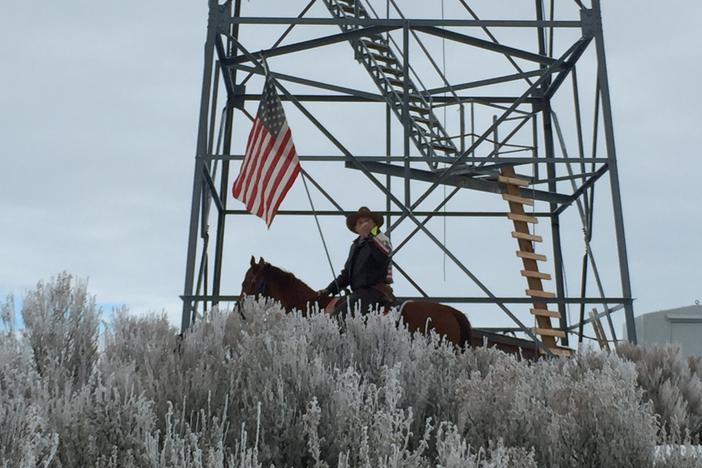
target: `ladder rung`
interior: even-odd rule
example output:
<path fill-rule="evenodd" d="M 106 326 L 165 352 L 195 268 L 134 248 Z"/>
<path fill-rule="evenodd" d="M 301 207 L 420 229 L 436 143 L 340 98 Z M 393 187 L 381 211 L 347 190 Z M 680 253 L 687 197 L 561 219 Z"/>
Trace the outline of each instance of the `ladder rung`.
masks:
<path fill-rule="evenodd" d="M 521 251 L 521 250 L 516 252 L 516 255 L 521 258 L 529 259 L 539 261 L 543 261 L 543 262 L 547 261 L 547 257 L 544 255 L 531 252 Z"/>
<path fill-rule="evenodd" d="M 385 45 L 387 44 L 379 43 L 369 40 L 363 40 L 362 42 L 366 47 L 374 49 L 383 52 L 385 52 L 389 50 L 389 46 Z"/>
<path fill-rule="evenodd" d="M 457 149 L 453 147 L 447 145 L 443 145 L 436 143 L 435 143 L 431 145 L 433 149 L 441 151 L 448 153 L 453 153 L 457 152 Z"/>
<path fill-rule="evenodd" d="M 519 186 L 527 186 L 531 183 L 527 180 L 499 175 L 498 178 L 498 182 L 500 182 L 506 184 L 514 185 Z"/>
<path fill-rule="evenodd" d="M 573 350 L 569 348 L 560 347 L 557 347 L 553 348 L 549 348 L 549 351 L 555 355 L 559 357 L 570 358 L 573 354 Z M 543 355 L 543 350 L 542 353 Z"/>
<path fill-rule="evenodd" d="M 512 237 L 516 239 L 520 239 L 527 240 L 535 242 L 542 242 L 543 238 L 540 236 L 527 233 L 517 232 L 519 231 L 513 231 L 512 233 Z"/>
<path fill-rule="evenodd" d="M 518 221 L 536 224 L 538 223 L 538 219 L 535 217 L 513 213 L 508 213 L 507 218 L 513 221 Z"/>
<path fill-rule="evenodd" d="M 503 199 L 509 202 L 519 203 L 524 205 L 533 206 L 534 204 L 534 200 L 532 199 L 514 195 L 503 193 L 502 196 Z"/>
<path fill-rule="evenodd" d="M 410 88 L 410 93 L 408 97 L 409 102 L 413 101 L 417 102 L 418 100 L 420 103 L 420 105 L 425 103 L 423 102 L 421 96 L 416 94 L 413 94 L 411 89 Z M 401 109 L 403 106 L 403 100 L 392 103 L 396 106 Z M 410 107 L 412 107 L 412 104 L 410 104 Z M 413 107 L 417 107 L 419 106 L 415 106 Z"/>
<path fill-rule="evenodd" d="M 564 338 L 566 334 L 563 330 L 547 328 L 533 328 L 532 331 L 536 334 L 544 336 L 548 336 Z"/>
<path fill-rule="evenodd" d="M 396 68 L 381 66 L 378 69 L 385 73 L 394 75 L 395 76 L 402 76 L 403 74 L 402 70 Z"/>
<path fill-rule="evenodd" d="M 432 121 L 432 120 L 419 117 L 413 117 L 413 119 L 415 122 L 422 123 L 431 127 L 436 126 L 436 122 Z"/>
<path fill-rule="evenodd" d="M 555 294 L 549 292 L 537 290 L 529 289 L 525 290 L 525 291 L 527 295 L 532 297 L 549 298 L 555 298 Z"/>
<path fill-rule="evenodd" d="M 537 278 L 545 280 L 551 280 L 552 278 L 550 274 L 542 272 L 537 271 L 525 270 L 521 270 L 521 275 L 528 278 Z"/>
<path fill-rule="evenodd" d="M 415 112 L 419 114 L 426 115 L 430 114 L 431 110 L 419 106 L 409 105 L 409 109 L 411 112 Z"/>
<path fill-rule="evenodd" d="M 404 85 L 405 83 L 401 80 L 393 78 L 388 78 L 388 82 L 389 81 L 391 85 L 399 87 L 404 87 Z"/>
<path fill-rule="evenodd" d="M 356 10 L 354 6 L 350 5 L 346 4 L 348 5 L 339 4 L 340 8 L 344 11 L 348 13 L 355 14 Z M 360 7 L 359 7 L 358 12 L 359 16 L 363 16 L 364 10 Z"/>
<path fill-rule="evenodd" d="M 532 315 L 553 318 L 560 318 L 560 312 L 556 311 L 552 311 L 543 309 L 539 309 L 531 308 L 530 311 Z"/>
<path fill-rule="evenodd" d="M 387 63 L 396 63 L 396 59 L 394 57 L 381 55 L 380 54 L 370 53 L 370 57 L 374 58 L 375 60 L 380 61 Z"/>

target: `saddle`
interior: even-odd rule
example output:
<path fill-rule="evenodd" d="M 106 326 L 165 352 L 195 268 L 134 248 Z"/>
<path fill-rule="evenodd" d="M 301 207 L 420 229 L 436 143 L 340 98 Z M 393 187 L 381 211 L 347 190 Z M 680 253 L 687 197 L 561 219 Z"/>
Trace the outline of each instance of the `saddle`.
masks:
<path fill-rule="evenodd" d="M 344 300 L 344 297 L 333 297 L 324 309 L 323 313 L 331 315 L 336 305 L 340 300 Z M 383 315 L 387 315 L 390 311 L 394 304 L 393 305 L 387 304 L 381 304 L 383 308 L 382 311 Z"/>
<path fill-rule="evenodd" d="M 378 305 L 382 306 L 383 315 L 387 315 L 392 307 L 397 306 L 397 301 L 393 293 L 392 287 L 390 285 L 384 283 L 380 283 L 372 286 L 372 288 L 382 293 L 382 300 Z M 343 295 L 338 297 L 333 297 L 324 309 L 323 312 L 330 315 L 333 312 L 336 305 L 340 300 L 344 300 Z"/>

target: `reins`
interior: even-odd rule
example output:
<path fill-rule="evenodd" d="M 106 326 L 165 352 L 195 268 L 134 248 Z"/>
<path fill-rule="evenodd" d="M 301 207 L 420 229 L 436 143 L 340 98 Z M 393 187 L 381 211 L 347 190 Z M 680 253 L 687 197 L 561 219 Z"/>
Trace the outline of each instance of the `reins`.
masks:
<path fill-rule="evenodd" d="M 258 289 L 257 294 L 264 296 L 267 294 L 268 285 L 268 281 L 264 272 L 263 276 L 262 274 L 262 279 L 259 285 Z"/>

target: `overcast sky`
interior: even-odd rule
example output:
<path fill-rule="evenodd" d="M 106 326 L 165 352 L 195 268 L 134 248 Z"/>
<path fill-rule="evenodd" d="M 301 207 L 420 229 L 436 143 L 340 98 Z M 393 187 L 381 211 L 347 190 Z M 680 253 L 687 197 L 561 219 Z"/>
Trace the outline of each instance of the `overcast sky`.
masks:
<path fill-rule="evenodd" d="M 119 2 L 3 0 L 0 18 L 0 175 L 0 294 L 22 295 L 26 290 L 64 270 L 89 279 L 90 288 L 101 304 L 125 304 L 135 313 L 165 310 L 174 323 L 179 323 L 185 261 L 207 10 L 207 1 L 124 0 Z M 603 1 L 603 14 L 632 285 L 636 314 L 691 304 L 702 297 L 700 237 L 702 233 L 699 180 L 702 168 L 696 143 L 700 130 L 698 80 L 702 72 L 702 41 L 696 21 L 702 13 L 700 2 Z M 318 288 L 327 284 L 331 276 L 313 220 L 277 219 L 269 232 L 261 220 L 251 217 L 229 219 L 222 293 L 237 295 L 249 255 L 263 256 Z M 439 221 L 431 226 L 492 291 L 503 296 L 524 295 L 509 222 L 497 220 L 463 223 L 449 219 L 445 230 Z M 330 48 L 270 62 L 274 70 L 376 91 L 346 43 Z M 341 141 L 359 155 L 382 151 L 383 112 L 376 107 L 310 107 Z M 455 295 L 464 284 L 466 294 L 478 293 L 457 268 L 447 265 L 437 247 L 420 238 L 399 260 L 431 293 Z M 349 169 L 306 166 L 348 210 L 363 205 L 384 209 L 384 198 Z M 602 180 L 594 246 L 609 295 L 620 295 L 607 180 Z M 488 77 L 501 60 L 499 73 L 513 73 L 502 56 L 470 59 L 458 48 L 447 46 L 447 76 L 460 82 Z M 582 238 L 574 206 L 566 213 L 566 271 L 570 294 L 578 293 Z M 300 154 L 328 154 L 333 149 L 292 107 L 285 107 Z M 523 18 L 532 2 L 482 0 L 471 3 L 483 19 Z M 344 230 L 342 218 L 324 218 L 323 226 L 336 269 L 343 263 L 352 235 Z M 252 1 L 243 2 L 244 15 L 296 16 L 307 1 Z M 469 210 L 506 209 L 505 203 L 491 195 L 470 193 L 448 207 Z M 242 32 L 252 50 L 271 46 L 281 28 L 246 28 Z M 441 17 L 440 2 L 402 0 L 400 4 L 410 17 Z M 464 308 L 475 324 L 486 326 L 510 325 L 497 311 L 478 306 Z M 241 153 L 250 124 L 240 116 L 235 124 L 235 148 Z M 303 188 L 297 183 L 283 208 L 306 208 Z M 519 33 L 494 32 L 505 43 L 534 50 L 534 43 L 522 44 Z M 588 76 L 584 59 L 583 101 L 592 102 L 593 68 Z M 557 3 L 557 16 L 575 18 L 574 2 Z M 466 17 L 457 1 L 444 0 L 448 17 Z M 436 60 L 442 61 L 440 40 L 426 41 Z M 295 31 L 289 42 L 313 36 L 309 31 Z M 246 92 L 258 93 L 261 82 L 253 79 Z M 318 4 L 310 16 L 328 16 L 326 10 Z M 441 191 L 424 206 L 427 210 L 441 200 Z M 565 36 L 555 49 L 562 50 L 574 39 Z M 398 283 L 399 293 L 415 293 Z M 518 315 L 528 321 L 524 306 Z M 317 197 L 319 208 L 330 206 Z M 400 240 L 409 226 L 397 231 Z M 428 75 L 429 87 L 438 80 Z"/>

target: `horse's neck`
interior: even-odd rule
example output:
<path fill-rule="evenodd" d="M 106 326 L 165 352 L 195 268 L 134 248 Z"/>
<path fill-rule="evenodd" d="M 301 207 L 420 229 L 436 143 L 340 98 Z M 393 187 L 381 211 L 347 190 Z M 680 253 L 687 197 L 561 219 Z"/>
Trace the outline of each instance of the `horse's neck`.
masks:
<path fill-rule="evenodd" d="M 307 304 L 314 301 L 317 296 L 316 292 L 305 283 L 297 278 L 295 278 L 288 284 L 284 285 L 274 281 L 269 282 L 269 295 L 275 299 L 280 301 L 286 309 L 295 308 L 305 309 Z"/>

